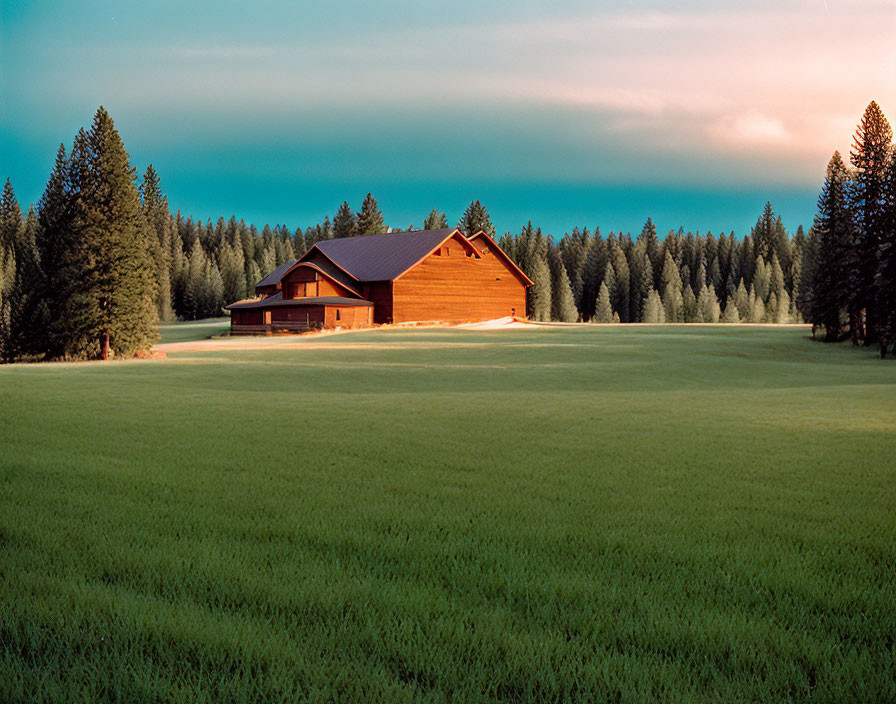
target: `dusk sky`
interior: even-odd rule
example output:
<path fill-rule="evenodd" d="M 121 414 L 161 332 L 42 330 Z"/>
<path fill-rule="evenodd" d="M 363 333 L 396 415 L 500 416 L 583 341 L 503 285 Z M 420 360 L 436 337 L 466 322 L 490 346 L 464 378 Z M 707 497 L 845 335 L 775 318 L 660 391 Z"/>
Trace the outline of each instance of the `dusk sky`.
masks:
<path fill-rule="evenodd" d="M 0 177 L 10 177 L 22 204 L 39 199 L 60 141 L 68 145 L 101 103 L 112 114 L 138 172 L 153 162 L 173 210 L 202 218 L 234 215 L 249 222 L 308 226 L 333 213 L 344 198 L 357 209 L 366 191 L 373 191 L 390 226 L 420 225 L 433 206 L 445 211 L 453 225 L 472 198 L 482 199 L 498 229 L 518 232 L 527 219 L 557 236 L 577 225 L 637 233 L 649 214 L 663 234 L 671 228 L 746 234 L 769 199 L 788 227 L 810 225 L 826 163 L 836 148 L 847 155 L 856 124 L 871 99 L 896 123 L 896 0 L 785 0 L 741 2 L 509 2 L 483 0 L 452 2 L 331 0 L 327 2 L 0 2 Z"/>

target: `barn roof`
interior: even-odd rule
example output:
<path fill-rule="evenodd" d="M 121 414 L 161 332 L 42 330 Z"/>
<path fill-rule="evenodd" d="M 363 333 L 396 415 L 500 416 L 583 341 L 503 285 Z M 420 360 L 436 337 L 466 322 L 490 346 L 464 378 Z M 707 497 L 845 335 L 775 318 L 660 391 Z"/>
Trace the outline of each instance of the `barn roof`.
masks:
<path fill-rule="evenodd" d="M 313 267 L 347 289 L 361 296 L 361 293 L 357 290 L 359 282 L 353 277 L 336 265 L 321 252 L 313 250 L 308 253 L 307 258 L 303 258 L 300 263 L 306 265 Z"/>
<path fill-rule="evenodd" d="M 224 307 L 229 310 L 238 309 L 255 309 L 271 307 L 298 307 L 327 305 L 348 306 L 373 306 L 374 304 L 370 301 L 352 298 L 329 296 L 282 300 L 282 292 L 278 292 L 267 298 L 237 302 Z"/>
<path fill-rule="evenodd" d="M 256 288 L 265 286 L 269 286 L 278 284 L 287 271 L 298 262 L 296 259 L 290 259 L 279 266 L 262 280 L 256 284 Z"/>
<path fill-rule="evenodd" d="M 278 282 L 284 278 L 292 271 L 300 267 L 306 267 L 314 269 L 335 282 L 360 298 L 363 295 L 357 289 L 357 281 L 354 280 L 325 257 L 322 256 L 313 260 L 302 261 L 294 260 L 291 267 L 287 268 L 279 267 L 284 270 L 279 274 Z M 260 284 L 257 286 L 267 285 L 269 284 Z"/>
<path fill-rule="evenodd" d="M 453 227 L 436 230 L 423 230 L 407 232 L 399 232 L 326 240 L 316 243 L 306 256 L 317 249 L 340 268 L 359 281 L 388 281 L 396 278 L 429 254 L 455 231 Z"/>

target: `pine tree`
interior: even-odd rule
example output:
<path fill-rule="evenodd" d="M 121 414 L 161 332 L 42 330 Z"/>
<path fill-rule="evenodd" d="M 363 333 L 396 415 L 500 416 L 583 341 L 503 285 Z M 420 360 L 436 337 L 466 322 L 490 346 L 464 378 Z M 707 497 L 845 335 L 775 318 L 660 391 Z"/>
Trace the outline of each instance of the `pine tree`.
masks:
<path fill-rule="evenodd" d="M 770 202 L 767 202 L 762 214 L 751 232 L 755 256 L 762 256 L 766 262 L 770 262 L 773 256 L 777 255 L 779 259 L 789 265 L 789 258 L 787 248 L 789 240 L 779 217 L 774 212 Z"/>
<path fill-rule="evenodd" d="M 379 210 L 377 202 L 369 192 L 363 201 L 361 209 L 357 214 L 357 235 L 379 234 L 387 232 L 383 219 L 382 212 Z"/>
<path fill-rule="evenodd" d="M 184 296 L 184 318 L 191 320 L 199 319 L 204 317 L 206 304 L 208 297 L 207 273 L 208 265 L 207 258 L 198 238 L 194 243 L 188 259 Z"/>
<path fill-rule="evenodd" d="M 218 266 L 222 282 L 222 295 L 225 303 L 232 303 L 245 297 L 247 289 L 246 270 L 242 249 L 224 244 L 220 253 Z"/>
<path fill-rule="evenodd" d="M 613 322 L 614 313 L 612 309 L 610 293 L 606 280 L 601 283 L 597 299 L 594 320 L 597 323 L 609 323 Z"/>
<path fill-rule="evenodd" d="M 888 346 L 896 342 L 896 147 L 891 153 L 884 183 L 881 216 L 881 234 L 878 250 L 878 267 L 876 272 L 875 287 L 877 294 L 876 308 L 879 318 L 880 353 L 882 358 L 886 356 Z"/>
<path fill-rule="evenodd" d="M 12 308 L 15 302 L 14 295 L 15 282 L 17 277 L 16 255 L 15 248 L 22 235 L 22 214 L 9 178 L 7 179 L 3 190 L 0 194 L 0 359 L 4 362 L 14 361 L 18 354 L 12 322 Z"/>
<path fill-rule="evenodd" d="M 41 266 L 37 244 L 38 220 L 33 208 L 30 208 L 21 230 L 18 241 L 13 243 L 12 249 L 16 264 L 16 269 L 9 301 L 9 321 L 10 353 L 12 358 L 40 356 L 46 353 L 46 331 L 49 321 L 49 313 L 42 295 L 45 289 L 45 276 Z"/>
<path fill-rule="evenodd" d="M 783 272 L 776 253 L 772 255 L 772 260 L 769 269 L 769 289 L 780 299 L 781 295 L 786 292 L 786 286 Z"/>
<path fill-rule="evenodd" d="M 714 290 L 709 286 L 704 285 L 701 289 L 697 299 L 697 305 L 699 321 L 705 323 L 718 323 L 721 316 L 720 306 Z"/>
<path fill-rule="evenodd" d="M 635 242 L 643 244 L 645 252 L 650 262 L 652 271 L 659 277 L 662 266 L 662 249 L 657 234 L 655 225 L 649 216 Z M 658 279 L 651 282 L 650 287 L 653 288 L 661 283 Z"/>
<path fill-rule="evenodd" d="M 551 299 L 551 276 L 546 257 L 546 252 L 540 247 L 533 258 L 529 276 L 534 284 L 527 290 L 529 314 L 530 319 L 537 321 L 546 321 L 550 320 L 552 304 Z"/>
<path fill-rule="evenodd" d="M 425 219 L 423 225 L 423 230 L 429 230 L 444 229 L 448 228 L 448 224 L 445 213 L 437 210 L 438 209 L 433 209 Z"/>
<path fill-rule="evenodd" d="M 64 348 L 64 332 L 61 319 L 63 307 L 67 299 L 66 291 L 60 286 L 61 282 L 59 275 L 70 239 L 74 200 L 70 160 L 64 145 L 60 145 L 47 185 L 38 204 L 38 220 L 37 243 L 42 269 L 46 274 L 38 293 L 46 305 L 48 322 L 43 334 L 42 351 L 50 357 L 60 357 Z M 48 285 L 52 276 L 58 285 L 52 287 Z"/>
<path fill-rule="evenodd" d="M 734 299 L 730 299 L 725 307 L 721 320 L 722 323 L 740 323 L 740 318 L 738 309 L 733 300 Z"/>
<path fill-rule="evenodd" d="M 615 294 L 617 287 L 617 281 L 615 271 L 613 264 L 613 257 L 611 256 L 605 268 L 602 283 L 606 285 L 610 298 L 610 307 L 613 311 L 613 303 L 615 299 Z"/>
<path fill-rule="evenodd" d="M 751 307 L 750 295 L 745 287 L 743 279 L 740 279 L 734 298 L 735 304 L 739 314 L 740 320 L 747 321 L 749 318 Z"/>
<path fill-rule="evenodd" d="M 649 293 L 652 289 L 654 280 L 652 266 L 647 253 L 647 244 L 639 238 L 633 247 L 630 265 L 630 318 L 632 322 L 639 322 L 643 320 L 643 306 Z"/>
<path fill-rule="evenodd" d="M 746 318 L 746 322 L 753 323 L 760 323 L 764 322 L 766 313 L 764 304 L 761 298 L 756 295 L 755 291 L 751 286 L 750 295 L 750 305 L 748 314 Z"/>
<path fill-rule="evenodd" d="M 655 289 L 651 289 L 643 304 L 643 323 L 655 324 L 664 323 L 666 320 L 664 307 L 661 298 Z"/>
<path fill-rule="evenodd" d="M 580 308 L 583 312 L 583 318 L 592 316 L 596 306 L 596 302 L 600 284 L 603 279 L 608 259 L 606 242 L 601 236 L 600 231 L 596 229 L 586 256 L 583 272 L 582 292 Z"/>
<path fill-rule="evenodd" d="M 682 322 L 688 323 L 701 322 L 700 313 L 697 299 L 690 284 L 684 286 L 682 294 Z"/>
<path fill-rule="evenodd" d="M 570 283 L 560 252 L 556 247 L 551 247 L 548 252 L 548 262 L 551 274 L 551 319 L 563 322 L 575 322 L 578 316 Z"/>
<path fill-rule="evenodd" d="M 55 309 L 51 308 L 51 353 L 68 358 L 93 358 L 104 356 L 107 349 L 126 356 L 147 348 L 157 339 L 156 285 L 155 266 L 152 254 L 156 242 L 144 216 L 135 182 L 135 173 L 128 163 L 128 155 L 108 113 L 102 107 L 97 110 L 90 131 L 81 130 L 76 137 L 68 165 L 66 204 L 69 218 L 66 228 L 42 232 L 41 241 L 49 246 L 45 269 Z M 47 192 L 55 191 L 55 169 Z M 51 208 L 45 206 L 40 214 L 43 220 Z"/>
<path fill-rule="evenodd" d="M 753 286 L 756 296 L 764 302 L 768 300 L 769 295 L 771 291 L 770 286 L 770 271 L 761 254 L 757 257 L 753 281 Z"/>
<path fill-rule="evenodd" d="M 14 254 L 11 248 L 0 244 L 0 362 L 12 361 L 16 357 L 15 353 L 11 348 L 11 324 L 10 305 L 12 290 L 16 276 L 16 268 Z"/>
<path fill-rule="evenodd" d="M 855 174 L 850 203 L 854 218 L 852 254 L 850 264 L 850 298 L 849 303 L 850 325 L 854 341 L 864 339 L 867 344 L 877 341 L 877 327 L 875 273 L 879 267 L 878 257 L 881 244 L 889 236 L 883 232 L 886 173 L 891 149 L 892 129 L 876 102 L 872 101 L 868 106 L 856 131 L 850 155 Z"/>
<path fill-rule="evenodd" d="M 713 289 L 717 296 L 723 296 L 726 294 L 723 285 L 721 270 L 718 257 L 713 257 L 708 273 L 708 283 Z"/>
<path fill-rule="evenodd" d="M 218 267 L 213 261 L 208 261 L 206 267 L 205 275 L 207 283 L 206 286 L 206 293 L 205 306 L 201 317 L 218 317 L 221 313 L 221 309 L 224 303 L 224 287 L 223 280 Z"/>
<path fill-rule="evenodd" d="M 259 268 L 256 262 L 253 260 L 248 263 L 247 267 L 246 282 L 247 286 L 246 291 L 246 297 L 251 298 L 255 297 L 255 287 L 264 277 Z"/>
<path fill-rule="evenodd" d="M 790 322 L 791 318 L 791 300 L 785 289 L 777 298 L 777 308 L 774 320 L 775 323 L 782 324 Z"/>
<path fill-rule="evenodd" d="M 772 323 L 776 322 L 778 307 L 778 298 L 773 291 L 769 296 L 765 309 L 765 316 L 762 322 L 767 322 Z"/>
<path fill-rule="evenodd" d="M 804 266 L 808 279 L 804 285 L 806 301 L 804 311 L 813 326 L 822 326 L 825 331 L 825 339 L 830 341 L 840 339 L 843 318 L 850 306 L 850 292 L 849 252 L 853 237 L 852 233 L 854 227 L 847 199 L 848 175 L 839 153 L 835 152 L 828 165 L 826 177 L 818 202 L 818 208 L 810 238 L 810 254 L 814 260 Z"/>
<path fill-rule="evenodd" d="M 172 320 L 174 316 L 171 279 L 172 249 L 171 243 L 173 235 L 171 217 L 166 197 L 162 193 L 158 175 L 151 164 L 146 169 L 140 191 L 144 217 L 156 236 L 156 244 L 151 247 L 156 266 L 157 296 L 156 302 L 159 319 L 165 321 Z"/>
<path fill-rule="evenodd" d="M 667 249 L 664 256 L 664 262 L 660 280 L 662 287 L 662 298 L 664 306 L 666 322 L 674 323 L 683 321 L 684 303 L 682 292 L 682 281 L 679 269 L 669 249 Z M 668 244 L 674 246 L 675 238 L 670 236 Z"/>
<path fill-rule="evenodd" d="M 16 259 L 16 248 L 22 237 L 22 214 L 9 179 L 8 178 L 0 196 L 0 361 L 5 362 L 15 361 L 19 353 L 13 321 L 13 308 L 16 304 L 15 293 L 15 284 L 19 277 Z"/>
<path fill-rule="evenodd" d="M 490 219 L 489 213 L 479 200 L 472 201 L 458 222 L 457 229 L 469 236 L 481 230 L 494 239 L 496 235 L 495 229 Z"/>
<path fill-rule="evenodd" d="M 338 209 L 333 221 L 333 237 L 340 238 L 351 237 L 357 235 L 357 223 L 355 215 L 347 201 L 344 201 Z M 268 269 L 266 273 L 271 272 Z"/>
<path fill-rule="evenodd" d="M 667 250 L 664 255 L 663 266 L 660 278 L 660 284 L 663 291 L 671 284 L 680 290 L 682 286 L 681 278 L 678 266 L 677 266 L 671 253 Z"/>
<path fill-rule="evenodd" d="M 678 284 L 671 282 L 666 286 L 663 296 L 663 301 L 665 312 L 665 318 L 667 322 L 674 323 L 683 322 L 683 313 L 684 303 L 681 290 L 680 279 Z"/>
<path fill-rule="evenodd" d="M 611 293 L 612 306 L 619 316 L 621 322 L 626 323 L 631 322 L 630 309 L 630 271 L 625 253 L 621 246 L 615 245 L 612 250 L 613 269 L 615 278 Z"/>

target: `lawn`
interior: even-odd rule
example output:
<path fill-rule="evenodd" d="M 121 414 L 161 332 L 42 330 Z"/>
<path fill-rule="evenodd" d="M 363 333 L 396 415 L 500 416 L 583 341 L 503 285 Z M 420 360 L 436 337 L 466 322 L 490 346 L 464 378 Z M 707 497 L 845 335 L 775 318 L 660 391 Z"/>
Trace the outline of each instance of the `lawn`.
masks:
<path fill-rule="evenodd" d="M 202 339 L 221 334 L 229 330 L 230 326 L 230 317 L 222 317 L 193 321 L 179 321 L 162 324 L 159 327 L 161 338 L 160 343 L 166 343 L 181 342 Z"/>
<path fill-rule="evenodd" d="M 168 360 L 0 367 L 0 701 L 233 702 L 896 702 L 896 363 L 876 359 L 874 351 L 812 342 L 804 328 L 619 327 L 510 331 L 406 330 L 320 337 L 297 349 L 223 350 L 170 353 Z"/>

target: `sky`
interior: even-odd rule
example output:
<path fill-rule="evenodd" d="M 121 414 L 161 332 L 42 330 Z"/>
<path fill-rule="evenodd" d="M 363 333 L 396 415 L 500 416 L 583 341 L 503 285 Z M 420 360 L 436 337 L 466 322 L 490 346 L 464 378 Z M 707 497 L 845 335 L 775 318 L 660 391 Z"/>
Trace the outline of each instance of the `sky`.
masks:
<path fill-rule="evenodd" d="M 896 123 L 896 0 L 607 1 L 537 0 L 415 0 L 154 1 L 136 2 L 0 0 L 0 177 L 10 177 L 22 204 L 38 201 L 61 141 L 68 145 L 101 104 L 110 112 L 139 173 L 152 162 L 173 209 L 203 219 L 234 215 L 251 223 L 307 227 L 333 214 L 344 199 L 357 209 L 368 190 L 377 198 L 389 225 L 420 225 L 431 208 L 443 209 L 453 225 L 471 200 L 482 199 L 499 232 L 518 232 L 527 220 L 558 236 L 576 226 L 637 233 L 649 215 L 662 233 L 672 229 L 747 234 L 768 199 L 789 229 L 810 225 L 826 164 L 835 149 L 847 155 L 856 125 L 871 99 Z"/>

